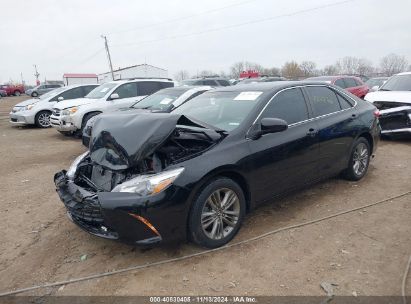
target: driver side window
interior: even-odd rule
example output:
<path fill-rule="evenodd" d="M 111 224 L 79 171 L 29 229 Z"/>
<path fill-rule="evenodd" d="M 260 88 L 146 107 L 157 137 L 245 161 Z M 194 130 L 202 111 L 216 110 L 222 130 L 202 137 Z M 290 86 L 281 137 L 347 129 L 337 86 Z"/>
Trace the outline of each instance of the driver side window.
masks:
<path fill-rule="evenodd" d="M 307 106 L 304 96 L 300 88 L 295 88 L 291 89 L 288 89 L 279 93 L 268 105 L 263 112 L 260 119 L 265 118 L 277 118 L 285 120 L 288 124 L 288 125 L 303 121 L 309 118 Z"/>

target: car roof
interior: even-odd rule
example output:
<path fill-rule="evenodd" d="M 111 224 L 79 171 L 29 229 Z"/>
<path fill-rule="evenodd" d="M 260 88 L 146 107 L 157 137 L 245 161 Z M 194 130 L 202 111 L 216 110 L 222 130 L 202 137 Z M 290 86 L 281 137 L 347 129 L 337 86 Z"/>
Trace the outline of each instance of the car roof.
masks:
<path fill-rule="evenodd" d="M 411 75 L 411 72 L 404 72 L 396 74 L 397 75 Z"/>
<path fill-rule="evenodd" d="M 198 78 L 194 78 L 182 80 L 184 81 L 182 82 L 187 81 L 191 81 L 208 80 L 225 80 L 229 81 L 229 80 L 223 77 L 202 77 Z"/>
<path fill-rule="evenodd" d="M 65 88 L 72 88 L 84 86 L 96 86 L 96 87 L 100 85 L 101 84 L 92 83 L 88 83 L 90 84 L 74 84 L 60 87 L 60 88 L 64 87 Z"/>
<path fill-rule="evenodd" d="M 107 83 L 113 83 L 120 84 L 132 82 L 143 82 L 148 81 L 167 82 L 175 82 L 171 79 L 167 78 L 132 78 L 128 79 L 125 79 L 117 80 L 106 82 Z M 99 85 L 103 84 L 105 83 L 102 83 Z"/>
<path fill-rule="evenodd" d="M 213 90 L 213 92 L 220 92 L 224 91 L 229 92 L 237 92 L 252 91 L 271 92 L 275 92 L 281 90 L 285 88 L 296 86 L 313 85 L 319 85 L 319 81 L 278 81 L 276 82 L 260 82 L 245 84 L 240 83 L 234 86 L 220 87 Z"/>

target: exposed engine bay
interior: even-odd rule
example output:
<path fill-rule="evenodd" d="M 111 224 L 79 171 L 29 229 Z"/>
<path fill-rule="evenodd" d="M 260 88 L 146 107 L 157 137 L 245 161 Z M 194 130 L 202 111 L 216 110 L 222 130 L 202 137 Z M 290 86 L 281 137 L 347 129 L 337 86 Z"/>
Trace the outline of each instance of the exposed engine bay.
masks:
<path fill-rule="evenodd" d="M 169 166 L 197 156 L 212 147 L 225 137 L 224 133 L 197 125 L 194 123 L 186 124 L 190 121 L 185 117 L 180 115 L 171 116 L 173 123 L 162 123 L 157 120 L 155 125 L 139 130 L 145 130 L 144 135 L 151 135 L 144 141 L 134 140 L 136 134 L 141 132 L 131 132 L 128 139 L 124 137 L 125 130 L 118 139 L 112 127 L 105 129 L 99 133 L 95 133 L 99 126 L 97 121 L 93 129 L 93 135 L 90 147 L 90 154 L 78 164 L 74 180 L 76 184 L 92 192 L 110 191 L 117 185 L 142 174 L 147 175 L 159 173 Z M 149 116 L 148 120 L 155 118 L 156 114 L 144 114 Z M 138 128 L 139 126 L 130 123 L 128 127 Z M 165 124 L 168 128 L 173 127 L 172 131 L 165 129 Z M 175 125 L 181 122 L 186 123 L 185 125 Z M 103 123 L 110 124 L 109 119 Z M 136 124 L 140 125 L 140 120 Z"/>

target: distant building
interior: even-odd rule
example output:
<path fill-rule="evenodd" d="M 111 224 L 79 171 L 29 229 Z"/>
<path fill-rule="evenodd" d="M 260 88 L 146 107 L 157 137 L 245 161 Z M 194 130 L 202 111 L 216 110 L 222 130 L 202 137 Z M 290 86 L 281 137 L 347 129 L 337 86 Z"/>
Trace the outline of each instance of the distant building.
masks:
<path fill-rule="evenodd" d="M 98 83 L 98 78 L 96 74 L 89 74 L 69 73 L 65 73 L 63 76 L 64 85 L 85 84 L 89 84 Z"/>
<path fill-rule="evenodd" d="M 164 78 L 168 78 L 168 71 L 164 69 L 160 68 L 147 64 L 139 64 L 141 65 L 136 65 L 124 68 L 120 68 L 114 71 L 114 80 L 141 77 Z M 104 83 L 112 80 L 111 72 L 105 72 L 107 73 L 98 74 L 98 83 Z"/>

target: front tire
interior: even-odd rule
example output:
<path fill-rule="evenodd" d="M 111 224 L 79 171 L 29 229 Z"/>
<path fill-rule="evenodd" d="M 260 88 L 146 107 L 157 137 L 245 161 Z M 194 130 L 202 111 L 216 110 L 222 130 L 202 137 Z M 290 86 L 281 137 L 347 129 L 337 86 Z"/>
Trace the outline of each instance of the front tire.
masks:
<path fill-rule="evenodd" d="M 224 245 L 231 241 L 240 229 L 245 213 L 246 205 L 244 193 L 239 185 L 231 179 L 222 177 L 213 180 L 205 187 L 201 190 L 197 198 L 193 204 L 189 217 L 189 235 L 191 240 L 198 245 L 210 248 L 216 248 Z"/>
<path fill-rule="evenodd" d="M 16 96 L 20 96 L 21 95 L 20 91 L 15 91 L 14 94 Z"/>
<path fill-rule="evenodd" d="M 50 120 L 51 112 L 49 111 L 42 111 L 38 113 L 37 113 L 35 117 L 35 125 L 41 128 L 47 128 L 51 126 Z"/>
<path fill-rule="evenodd" d="M 34 92 L 30 95 L 33 97 L 38 97 L 38 93 L 36 92 Z"/>
<path fill-rule="evenodd" d="M 357 181 L 363 178 L 366 174 L 368 169 L 371 153 L 370 144 L 365 138 L 361 137 L 354 143 L 349 162 L 347 169 L 343 173 L 345 178 L 352 181 Z"/>

